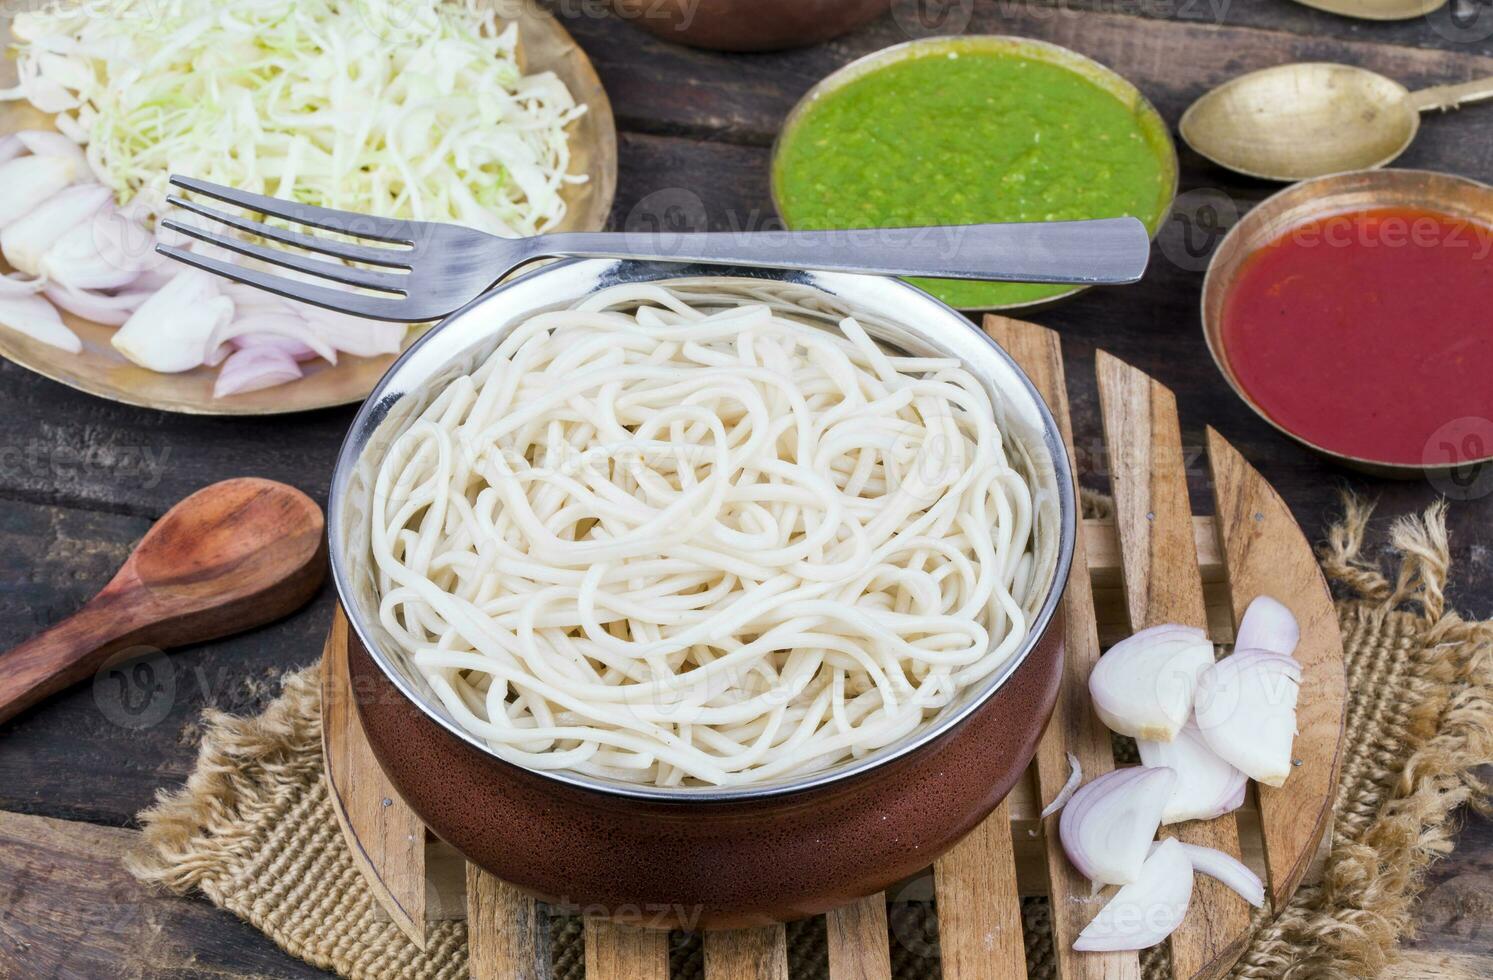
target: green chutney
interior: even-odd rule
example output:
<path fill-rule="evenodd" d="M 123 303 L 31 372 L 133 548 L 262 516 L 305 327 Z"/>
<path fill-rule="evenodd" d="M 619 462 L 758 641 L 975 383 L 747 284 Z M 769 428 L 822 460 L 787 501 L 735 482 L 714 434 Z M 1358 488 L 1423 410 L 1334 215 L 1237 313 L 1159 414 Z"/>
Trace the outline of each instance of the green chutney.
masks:
<path fill-rule="evenodd" d="M 1083 219 L 1130 215 L 1141 219 L 1154 234 L 1170 203 L 1175 186 L 1175 156 L 1163 123 L 1144 100 L 1103 78 L 1097 67 L 1071 54 L 1009 42 L 994 50 L 969 39 L 942 43 L 874 69 L 809 103 L 784 133 L 774 162 L 773 189 L 782 219 L 790 229 L 821 229 Z M 1072 291 L 1068 285 L 913 279 L 915 283 L 958 309 L 988 309 L 1033 303 Z"/>

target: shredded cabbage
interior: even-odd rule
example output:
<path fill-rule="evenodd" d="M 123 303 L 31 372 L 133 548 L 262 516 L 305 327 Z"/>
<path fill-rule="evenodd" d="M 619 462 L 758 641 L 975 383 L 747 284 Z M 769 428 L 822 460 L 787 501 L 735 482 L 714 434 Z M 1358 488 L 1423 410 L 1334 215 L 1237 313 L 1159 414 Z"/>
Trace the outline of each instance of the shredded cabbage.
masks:
<path fill-rule="evenodd" d="M 566 212 L 560 188 L 586 177 L 570 174 L 566 125 L 586 110 L 553 73 L 524 75 L 519 62 L 516 25 L 503 25 L 492 8 L 472 0 L 87 0 L 15 16 L 20 84 L 0 98 L 23 98 L 56 115 L 59 130 L 83 145 L 97 178 L 115 191 L 122 205 L 138 195 L 151 213 L 160 209 L 172 171 L 260 193 L 383 216 L 457 222 L 503 235 L 533 235 L 555 225 Z"/>

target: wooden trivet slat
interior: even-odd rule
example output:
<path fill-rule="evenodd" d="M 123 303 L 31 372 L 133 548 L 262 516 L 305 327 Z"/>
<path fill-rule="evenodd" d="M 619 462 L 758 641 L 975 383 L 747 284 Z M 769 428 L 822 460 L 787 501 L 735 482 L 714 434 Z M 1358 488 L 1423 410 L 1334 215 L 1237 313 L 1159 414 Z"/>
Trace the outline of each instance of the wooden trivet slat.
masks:
<path fill-rule="evenodd" d="M 1303 689 L 1297 771 L 1280 791 L 1264 788 L 1239 811 L 1220 820 L 1177 827 L 1181 838 L 1230 850 L 1268 876 L 1273 907 L 1280 908 L 1320 864 L 1339 770 L 1345 688 L 1341 641 L 1329 593 L 1306 539 L 1273 489 L 1214 431 L 1207 432 L 1218 519 L 1191 516 L 1175 402 L 1169 391 L 1142 373 L 1102 353 L 1097 368 L 1118 513 L 1115 521 L 1083 521 L 1064 605 L 1066 660 L 1063 692 L 1031 770 L 989 819 L 934 866 L 944 976 L 948 979 L 1020 976 L 1025 968 L 1019 896 L 1051 895 L 1058 969 L 1061 980 L 1134 980 L 1140 975 L 1136 954 L 1072 954 L 1071 942 L 1103 904 L 1061 856 L 1054 817 L 1040 822 L 1038 813 L 1068 779 L 1068 752 L 1080 758 L 1086 780 L 1115 766 L 1109 735 L 1092 715 L 1086 678 L 1101 649 L 1143 625 L 1174 620 L 1205 626 L 1216 643 L 1231 643 L 1236 618 L 1254 597 L 1265 592 L 1288 604 L 1302 625 Z M 531 898 L 465 863 L 443 843 L 426 841 L 424 829 L 377 768 L 348 695 L 345 619 L 338 611 L 323 666 L 323 741 L 331 799 L 358 866 L 391 919 L 423 947 L 426 919 L 468 918 L 473 979 L 547 977 L 551 958 L 544 912 Z M 1248 906 L 1201 876 L 1190 916 L 1172 940 L 1177 978 L 1217 977 L 1235 962 L 1247 935 Z M 825 921 L 831 980 L 884 980 L 891 974 L 885 896 L 874 896 L 829 914 Z M 667 937 L 590 918 L 584 924 L 588 980 L 667 980 Z M 705 936 L 706 980 L 789 980 L 785 931 L 778 926 Z M 990 316 L 984 326 L 1027 371 L 1072 445 L 1060 346 L 1055 333 L 1020 321 Z"/>

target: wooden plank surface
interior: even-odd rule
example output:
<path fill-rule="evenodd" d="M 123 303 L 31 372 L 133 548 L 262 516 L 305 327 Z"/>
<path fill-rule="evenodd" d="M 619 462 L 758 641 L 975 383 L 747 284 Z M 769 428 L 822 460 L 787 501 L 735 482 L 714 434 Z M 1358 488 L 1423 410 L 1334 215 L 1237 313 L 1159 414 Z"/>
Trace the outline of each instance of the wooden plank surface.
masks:
<path fill-rule="evenodd" d="M 512 886 L 468 863 L 466 867 L 470 980 L 549 980 L 551 959 L 549 927 L 547 917 L 535 901 Z"/>
<path fill-rule="evenodd" d="M 426 943 L 426 828 L 385 777 L 363 733 L 353 696 L 347 666 L 348 622 L 339 607 L 329 632 L 322 663 L 322 746 L 328 790 L 333 809 L 346 837 L 356 845 L 351 848 L 353 860 L 374 896 L 396 924 L 422 950 Z"/>
<path fill-rule="evenodd" d="M 1294 655 L 1302 667 L 1301 693 L 1297 705 L 1297 735 L 1293 745 L 1296 767 L 1283 787 L 1258 786 L 1269 886 L 1274 905 L 1282 908 L 1303 878 L 1330 823 L 1341 769 L 1346 690 L 1342 643 L 1335 606 L 1311 548 L 1280 498 L 1218 432 L 1208 429 L 1209 455 L 1217 505 L 1217 529 L 1226 555 L 1236 623 L 1254 598 L 1265 594 L 1285 604 L 1296 617 L 1303 638 Z"/>
<path fill-rule="evenodd" d="M 11 645 L 68 613 L 101 586 L 148 524 L 184 494 L 213 480 L 243 473 L 297 484 L 324 505 L 333 461 L 353 411 L 349 408 L 279 419 L 208 419 L 151 412 L 92 399 L 6 363 L 0 363 L 0 412 L 8 421 L 0 465 L 0 642 Z M 1097 290 L 1030 315 L 1063 336 L 1077 455 L 1093 486 L 1103 489 L 1105 464 L 1092 357 L 1101 346 L 1167 384 L 1180 402 L 1193 499 L 1208 500 L 1203 425 L 1216 426 L 1281 494 L 1311 541 L 1321 540 L 1343 486 L 1379 500 L 1376 526 L 1426 507 L 1440 492 L 1424 481 L 1386 482 L 1341 469 L 1280 436 L 1228 392 L 1213 366 L 1196 321 L 1203 260 L 1233 216 L 1276 189 L 1214 168 L 1183 149 L 1179 205 L 1162 229 L 1147 278 L 1136 286 Z M 765 178 L 771 135 L 791 104 L 818 79 L 857 55 L 908 38 L 907 18 L 884 19 L 831 44 L 748 57 L 697 51 L 665 43 L 584 4 L 553 4 L 597 65 L 620 119 L 622 175 L 613 225 L 685 198 L 708 227 L 721 230 L 771 226 L 775 220 Z M 1041 0 L 1023 5 L 974 0 L 967 30 L 1048 37 L 1100 58 L 1136 82 L 1171 124 L 1201 91 L 1244 71 L 1295 59 L 1362 64 L 1415 86 L 1492 74 L 1493 35 L 1483 6 L 1453 1 L 1436 14 L 1398 24 L 1363 24 L 1286 2 L 1114 4 L 1096 0 Z M 195 760 L 198 716 L 205 707 L 252 714 L 276 694 L 278 674 L 314 661 L 332 620 L 330 591 L 312 607 L 273 628 L 172 654 L 175 687 L 163 718 L 135 728 L 117 724 L 87 684 L 0 728 L 0 809 L 126 827 L 160 788 L 180 786 Z M 1421 905 L 1413 912 L 1441 957 L 1477 959 L 1491 952 L 1479 897 L 1493 889 L 1493 831 L 1473 816 L 1458 839 L 1468 842 L 1437 867 L 1466 886 L 1456 906 Z M 1449 602 L 1472 618 L 1493 616 L 1493 495 L 1454 500 L 1448 515 L 1453 565 Z M 1493 107 L 1429 117 L 1399 166 L 1431 168 L 1493 181 Z M 188 933 L 202 965 L 178 968 L 174 959 L 143 975 L 182 978 L 241 970 L 272 977 L 312 975 L 308 968 L 268 948 L 225 965 L 220 935 Z M 109 939 L 88 927 L 107 911 L 81 899 L 50 911 L 87 947 Z M 0 911 L 8 935 L 42 927 L 30 905 Z M 245 926 L 206 911 L 225 935 Z M 1469 8 L 1478 15 L 1458 26 L 1448 18 Z M 1113 641 L 1119 630 L 1101 619 L 1101 636 Z M 921 0 L 896 0 L 905 15 Z"/>
<path fill-rule="evenodd" d="M 610 922 L 604 919 L 590 918 L 584 922 L 585 963 L 585 980 L 669 980 L 668 932 L 644 929 Z"/>
<path fill-rule="evenodd" d="M 831 980 L 891 980 L 890 935 L 884 894 L 877 894 L 832 911 L 825 916 L 828 961 Z"/>
<path fill-rule="evenodd" d="M 705 980 L 789 980 L 785 930 L 779 925 L 748 929 L 706 933 L 703 939 Z"/>
<path fill-rule="evenodd" d="M 1054 799 L 1071 775 L 1070 752 L 1078 761 L 1087 782 L 1115 768 L 1110 735 L 1094 713 L 1088 697 L 1087 679 L 1100 655 L 1100 639 L 1096 623 L 1094 591 L 1088 587 L 1094 567 L 1118 568 L 1121 558 L 1113 522 L 1089 532 L 1088 524 L 1076 545 L 1064 600 L 1064 674 L 1053 716 L 1041 742 L 1033 767 L 1038 791 L 1038 812 Z M 1058 832 L 1059 814 L 1053 814 L 1042 827 L 1049 893 L 1053 898 L 1054 947 L 1061 974 L 1071 980 L 1139 978 L 1139 959 L 1134 952 L 1075 954 L 1071 946 L 1106 901 L 1064 856 Z M 1022 367 L 1049 407 L 1069 448 L 1074 443 L 1060 341 L 1056 333 L 1035 325 L 1003 317 L 986 316 L 983 327 Z M 1077 461 L 1070 453 L 1070 463 L 1077 469 Z M 1091 554 L 1099 560 L 1091 566 Z"/>
<path fill-rule="evenodd" d="M 1097 373 L 1130 619 L 1135 630 L 1169 622 L 1206 628 L 1207 615 L 1194 537 L 1193 513 L 1188 493 L 1179 418 L 1173 393 L 1143 373 L 1102 351 L 1097 356 Z M 1250 917 L 1248 905 L 1221 883 L 1206 876 L 1198 876 L 1187 917 L 1170 939 L 1173 974 L 1179 980 L 1210 980 L 1227 972 L 1244 949 Z M 1181 840 L 1241 857 L 1236 819 L 1232 814 L 1210 821 L 1191 821 L 1163 829 Z"/>
<path fill-rule="evenodd" d="M 981 980 L 992 977 L 1020 977 L 1026 968 L 1019 893 L 1012 844 L 1009 804 L 1003 801 L 986 820 L 934 864 L 935 890 L 938 913 L 941 966 L 943 980 Z"/>

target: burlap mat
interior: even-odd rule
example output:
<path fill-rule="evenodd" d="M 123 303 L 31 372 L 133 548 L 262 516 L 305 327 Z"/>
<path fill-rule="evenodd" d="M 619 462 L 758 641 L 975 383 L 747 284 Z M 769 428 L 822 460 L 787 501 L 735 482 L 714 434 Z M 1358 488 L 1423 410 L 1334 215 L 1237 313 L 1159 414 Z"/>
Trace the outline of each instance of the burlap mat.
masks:
<path fill-rule="evenodd" d="M 1262 919 L 1234 977 L 1375 977 L 1394 959 L 1396 940 L 1410 928 L 1409 913 L 1429 862 L 1451 850 L 1453 811 L 1463 804 L 1486 807 L 1489 795 L 1473 768 L 1493 760 L 1493 623 L 1467 623 L 1443 605 L 1448 553 L 1442 510 L 1435 507 L 1419 520 L 1400 520 L 1389 533 L 1400 564 L 1393 581 L 1360 558 L 1368 511 L 1353 503 L 1321 552 L 1324 570 L 1339 591 L 1339 614 L 1345 640 L 1350 696 L 1340 801 L 1329 863 L 1321 884 L 1303 888 L 1273 923 Z M 323 788 L 317 671 L 310 668 L 286 677 L 283 695 L 257 718 L 207 713 L 198 765 L 186 786 L 143 814 L 146 848 L 129 860 L 139 878 L 179 893 L 194 891 L 247 920 L 294 956 L 356 980 L 466 977 L 465 925 L 454 921 L 435 924 L 423 953 L 376 913 L 374 901 L 350 858 Z M 894 973 L 900 978 L 938 978 L 936 912 L 927 900 L 891 903 Z M 789 926 L 790 960 L 794 977 L 823 977 L 827 964 L 822 920 Z M 1033 978 L 1054 973 L 1045 898 L 1024 902 L 1028 960 Z M 584 962 L 577 919 L 552 917 L 555 977 L 581 980 Z M 681 933 L 671 939 L 672 976 L 692 980 L 701 976 L 700 942 Z M 1148 978 L 1166 970 L 1164 951 L 1145 955 Z"/>

